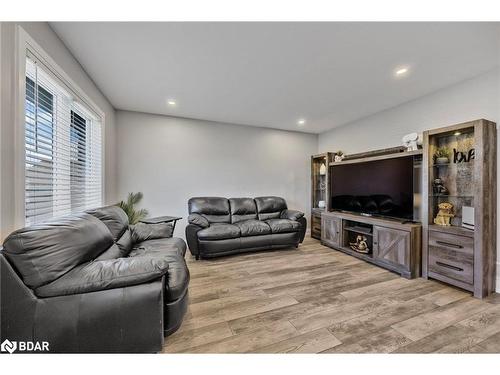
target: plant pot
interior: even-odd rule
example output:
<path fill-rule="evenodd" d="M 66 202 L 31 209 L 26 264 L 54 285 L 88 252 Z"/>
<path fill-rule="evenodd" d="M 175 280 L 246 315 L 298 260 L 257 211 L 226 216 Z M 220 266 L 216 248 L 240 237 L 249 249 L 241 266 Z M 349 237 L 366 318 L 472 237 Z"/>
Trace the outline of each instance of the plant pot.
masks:
<path fill-rule="evenodd" d="M 436 164 L 448 164 L 449 162 L 449 158 L 447 157 L 437 157 L 436 160 Z"/>

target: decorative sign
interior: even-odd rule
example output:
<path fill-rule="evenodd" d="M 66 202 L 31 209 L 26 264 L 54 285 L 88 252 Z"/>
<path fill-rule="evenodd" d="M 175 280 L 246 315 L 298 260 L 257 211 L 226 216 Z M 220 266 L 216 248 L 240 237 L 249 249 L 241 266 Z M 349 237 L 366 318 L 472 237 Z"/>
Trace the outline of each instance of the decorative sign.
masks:
<path fill-rule="evenodd" d="M 456 163 L 470 162 L 471 160 L 475 159 L 475 150 L 476 149 L 472 148 L 467 152 L 457 151 L 454 147 L 453 152 L 453 162 Z"/>

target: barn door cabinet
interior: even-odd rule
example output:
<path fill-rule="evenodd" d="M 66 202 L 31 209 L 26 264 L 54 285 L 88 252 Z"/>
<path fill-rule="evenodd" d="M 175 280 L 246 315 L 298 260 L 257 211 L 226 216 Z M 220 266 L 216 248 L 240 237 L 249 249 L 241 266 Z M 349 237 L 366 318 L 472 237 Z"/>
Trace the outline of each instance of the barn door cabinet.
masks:
<path fill-rule="evenodd" d="M 405 230 L 395 229 L 379 226 L 374 226 L 373 237 L 374 238 L 373 245 L 374 258 L 380 262 L 385 263 L 409 273 L 410 272 L 411 252 L 411 232 Z"/>
<path fill-rule="evenodd" d="M 322 244 L 331 247 L 336 247 L 340 246 L 341 242 L 341 219 L 330 215 L 321 214 L 321 219 L 322 223 L 321 240 Z"/>

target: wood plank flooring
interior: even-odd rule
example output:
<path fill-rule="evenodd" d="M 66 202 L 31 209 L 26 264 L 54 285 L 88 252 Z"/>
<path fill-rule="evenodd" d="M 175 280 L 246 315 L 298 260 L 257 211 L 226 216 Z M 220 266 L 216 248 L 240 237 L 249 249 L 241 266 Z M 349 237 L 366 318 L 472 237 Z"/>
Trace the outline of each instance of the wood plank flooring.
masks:
<path fill-rule="evenodd" d="M 423 353 L 500 353 L 500 296 L 496 294 L 485 300 L 473 299 L 469 293 L 435 281 L 420 279 L 410 280 L 321 245 L 319 241 L 309 238 L 297 249 L 253 253 L 210 260 L 196 261 L 187 254 L 191 276 L 189 309 L 181 328 L 166 339 L 163 353 Z"/>

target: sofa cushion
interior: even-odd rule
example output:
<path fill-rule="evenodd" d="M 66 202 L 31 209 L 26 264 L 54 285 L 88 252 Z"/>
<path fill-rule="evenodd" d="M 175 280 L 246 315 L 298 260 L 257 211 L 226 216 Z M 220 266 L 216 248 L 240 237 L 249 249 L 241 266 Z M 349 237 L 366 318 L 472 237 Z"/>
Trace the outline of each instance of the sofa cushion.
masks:
<path fill-rule="evenodd" d="M 137 243 L 149 240 L 165 238 L 169 238 L 172 237 L 173 231 L 173 227 L 172 223 L 161 223 L 151 224 L 141 223 L 137 223 L 137 224 L 130 226 L 132 237 L 133 243 Z"/>
<path fill-rule="evenodd" d="M 79 265 L 94 259 L 113 245 L 113 237 L 104 223 L 90 214 L 82 213 L 57 218 L 52 220 L 13 232 L 5 241 L 3 253 L 21 276 L 25 284 L 33 289 L 53 281 Z"/>
<path fill-rule="evenodd" d="M 174 237 L 166 238 L 150 240 L 141 242 L 135 245 L 129 256 L 151 255 L 166 254 L 178 254 L 182 257 L 184 257 L 186 252 L 186 244 L 184 240 L 180 238 Z"/>
<path fill-rule="evenodd" d="M 165 274 L 169 268 L 169 262 L 165 259 L 158 257 L 136 257 L 132 258 L 122 258 L 90 262 L 75 268 L 55 281 L 35 289 L 35 294 L 40 297 L 51 297 L 92 292 L 135 285 L 148 282 L 160 278 Z"/>
<path fill-rule="evenodd" d="M 287 209 L 287 205 L 285 200 L 282 197 L 268 196 L 266 197 L 259 197 L 255 198 L 257 209 L 258 216 L 259 220 L 276 219 L 280 218 L 282 211 Z"/>
<path fill-rule="evenodd" d="M 231 215 L 231 223 L 235 223 L 246 220 L 257 219 L 257 210 L 255 202 L 253 198 L 230 198 L 229 200 Z"/>
<path fill-rule="evenodd" d="M 201 230 L 197 233 L 199 240 L 216 240 L 236 238 L 240 238 L 240 230 L 238 226 L 233 224 L 213 224 L 209 227 Z"/>
<path fill-rule="evenodd" d="M 215 197 L 196 197 L 189 199 L 188 206 L 189 214 L 195 213 L 199 214 L 207 219 L 209 223 L 230 223 L 230 209 L 229 202 L 227 198 Z"/>
<path fill-rule="evenodd" d="M 271 228 L 271 232 L 274 234 L 275 233 L 279 233 L 296 232 L 300 230 L 300 226 L 299 222 L 293 220 L 287 219 L 270 219 L 265 221 L 269 226 Z"/>
<path fill-rule="evenodd" d="M 88 210 L 87 213 L 92 215 L 102 221 L 107 226 L 113 237 L 114 242 L 117 244 L 120 251 L 120 256 L 123 257 L 127 255 L 132 250 L 133 243 L 129 227 L 129 222 L 128 217 L 123 209 L 117 206 L 107 206 Z"/>
<path fill-rule="evenodd" d="M 241 221 L 234 224 L 239 227 L 242 237 L 256 236 L 261 235 L 270 234 L 271 230 L 270 226 L 266 223 L 262 221 L 256 220 L 248 220 L 244 221 Z"/>
<path fill-rule="evenodd" d="M 98 261 L 102 260 L 105 260 L 121 258 L 121 253 L 122 253 L 120 249 L 116 243 L 115 243 L 105 251 L 98 256 L 98 257 L 94 259 Z"/>

